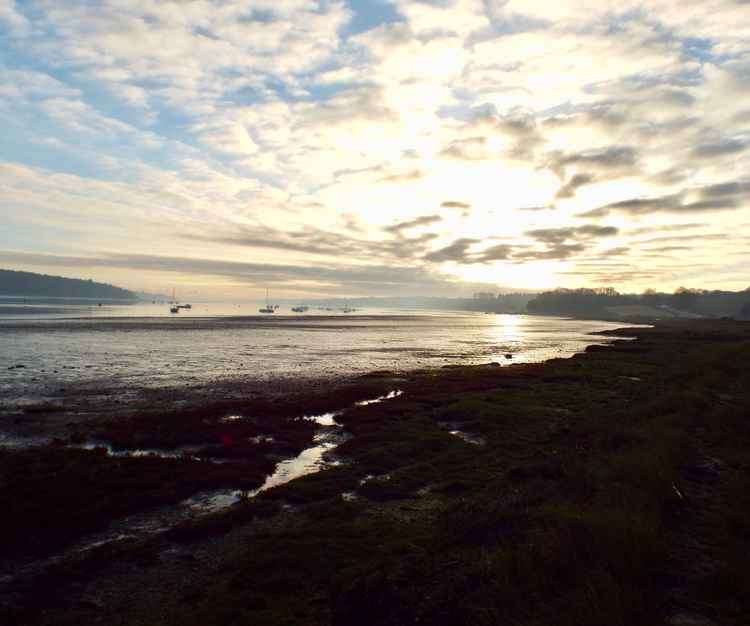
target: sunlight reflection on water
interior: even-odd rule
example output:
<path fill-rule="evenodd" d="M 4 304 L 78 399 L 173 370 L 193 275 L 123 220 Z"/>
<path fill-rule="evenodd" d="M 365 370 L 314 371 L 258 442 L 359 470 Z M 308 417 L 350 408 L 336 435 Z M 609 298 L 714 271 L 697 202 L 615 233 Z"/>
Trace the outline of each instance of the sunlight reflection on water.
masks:
<path fill-rule="evenodd" d="M 100 401 L 105 397 L 142 397 L 149 389 L 195 387 L 225 381 L 304 377 L 337 378 L 380 370 L 403 371 L 454 364 L 505 363 L 504 355 L 513 354 L 513 363 L 536 362 L 555 357 L 568 356 L 604 339 L 588 333 L 622 326 L 614 323 L 519 315 L 441 314 L 424 315 L 280 318 L 270 319 L 220 317 L 214 318 L 120 318 L 77 320 L 12 320 L 0 318 L 0 394 L 6 407 L 20 407 L 37 402 L 61 403 L 61 390 Z"/>

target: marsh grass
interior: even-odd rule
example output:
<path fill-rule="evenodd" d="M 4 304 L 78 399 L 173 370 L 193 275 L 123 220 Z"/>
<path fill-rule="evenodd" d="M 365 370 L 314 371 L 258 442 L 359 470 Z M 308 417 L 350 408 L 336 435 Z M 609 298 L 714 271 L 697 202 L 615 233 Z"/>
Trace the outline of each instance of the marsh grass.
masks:
<path fill-rule="evenodd" d="M 626 342 L 541 366 L 498 368 L 455 368 L 412 375 L 403 385 L 405 397 L 390 402 L 346 411 L 339 420 L 353 437 L 336 449 L 344 464 L 266 492 L 228 514 L 172 532 L 173 541 L 202 541 L 263 518 L 265 522 L 242 549 L 225 558 L 220 571 L 192 599 L 165 612 L 160 623 L 202 626 L 223 624 L 373 626 L 403 625 L 623 626 L 665 624 L 672 610 L 670 595 L 678 537 L 690 536 L 697 513 L 705 514 L 713 529 L 705 554 L 720 565 L 695 593 L 695 601 L 722 624 L 747 624 L 749 590 L 744 555 L 750 553 L 750 464 L 746 450 L 750 441 L 750 327 L 729 322 L 690 322 L 621 331 L 624 336 L 640 335 L 636 344 Z M 687 470 L 701 454 L 721 459 L 723 469 L 708 506 L 683 496 Z M 447 434 L 444 423 L 455 423 L 485 439 L 486 446 L 473 446 Z M 282 501 L 297 506 L 294 514 L 279 513 Z M 341 492 L 356 492 L 356 500 L 343 501 Z"/>

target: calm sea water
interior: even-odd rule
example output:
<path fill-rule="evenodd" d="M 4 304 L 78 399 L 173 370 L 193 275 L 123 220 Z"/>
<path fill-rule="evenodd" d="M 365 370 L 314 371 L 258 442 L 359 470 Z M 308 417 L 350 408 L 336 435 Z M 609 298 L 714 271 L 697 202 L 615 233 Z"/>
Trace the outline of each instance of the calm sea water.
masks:
<path fill-rule="evenodd" d="M 573 354 L 603 340 L 588 333 L 615 328 L 623 324 L 537 316 L 363 309 L 350 314 L 312 309 L 304 315 L 293 315 L 288 307 L 269 317 L 257 315 L 259 303 L 229 304 L 194 304 L 192 310 L 171 316 L 166 305 L 108 306 L 6 303 L 0 305 L 0 410 L 53 397 L 57 388 L 73 385 L 93 389 L 125 390 L 189 386 L 220 381 L 269 379 L 281 377 L 338 377 L 384 369 L 407 370 L 456 364 L 535 362 Z M 509 352 L 513 360 L 504 359 Z"/>

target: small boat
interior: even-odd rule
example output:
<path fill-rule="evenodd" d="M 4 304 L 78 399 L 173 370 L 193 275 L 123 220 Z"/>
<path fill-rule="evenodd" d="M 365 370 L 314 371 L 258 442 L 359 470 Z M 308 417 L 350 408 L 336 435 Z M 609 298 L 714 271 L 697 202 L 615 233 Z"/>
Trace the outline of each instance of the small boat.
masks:
<path fill-rule="evenodd" d="M 263 314 L 274 314 L 276 310 L 278 307 L 278 305 L 272 306 L 269 304 L 268 299 L 268 288 L 266 291 L 266 304 L 264 308 L 259 309 L 259 312 Z"/>
<path fill-rule="evenodd" d="M 304 305 L 300 305 L 298 306 L 292 307 L 292 311 L 296 313 L 304 313 L 308 311 L 309 307 Z"/>
<path fill-rule="evenodd" d="M 175 294 L 175 290 L 173 287 L 173 292 L 172 299 L 170 303 L 170 313 L 174 314 L 179 313 L 180 309 L 180 307 L 177 302 L 176 299 Z"/>
<path fill-rule="evenodd" d="M 188 309 L 188 310 L 192 309 L 192 305 L 188 303 L 187 304 L 179 305 L 179 308 Z"/>

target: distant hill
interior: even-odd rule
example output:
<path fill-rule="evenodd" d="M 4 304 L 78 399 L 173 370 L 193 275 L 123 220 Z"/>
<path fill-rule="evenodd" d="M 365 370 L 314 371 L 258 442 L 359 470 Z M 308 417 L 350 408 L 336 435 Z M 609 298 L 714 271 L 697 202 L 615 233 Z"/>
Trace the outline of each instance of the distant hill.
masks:
<path fill-rule="evenodd" d="M 110 300 L 137 300 L 138 296 L 134 292 L 111 285 L 102 283 L 98 283 L 91 280 L 72 279 L 20 271 L 6 270 L 0 270 L 0 295 L 5 296 L 37 297 L 50 298 L 68 298 Z"/>

